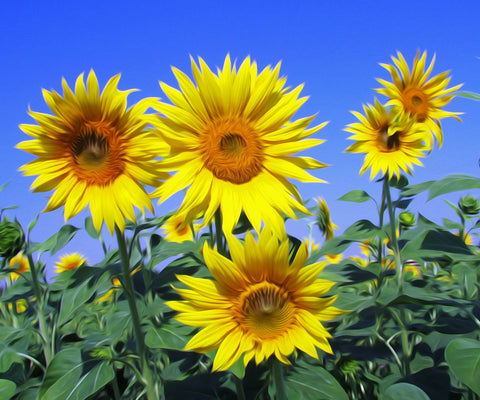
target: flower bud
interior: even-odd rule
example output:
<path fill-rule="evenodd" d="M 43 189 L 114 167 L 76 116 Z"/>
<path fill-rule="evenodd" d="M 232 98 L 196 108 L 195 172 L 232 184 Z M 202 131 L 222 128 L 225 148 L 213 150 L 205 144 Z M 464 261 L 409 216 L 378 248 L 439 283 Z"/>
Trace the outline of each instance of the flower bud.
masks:
<path fill-rule="evenodd" d="M 480 203 L 478 199 L 470 195 L 468 195 L 464 197 L 461 197 L 458 203 L 458 205 L 461 210 L 464 214 L 471 215 L 476 215 L 480 213 Z"/>
<path fill-rule="evenodd" d="M 22 250 L 24 246 L 25 238 L 24 233 L 20 225 L 17 221 L 10 221 L 6 216 L 0 223 L 0 257 L 9 258 L 14 256 Z"/>
<path fill-rule="evenodd" d="M 405 229 L 408 229 L 412 227 L 416 224 L 416 220 L 415 216 L 412 212 L 408 211 L 404 211 L 399 214 L 399 222 L 401 227 Z"/>
<path fill-rule="evenodd" d="M 315 216 L 317 216 L 316 223 L 321 233 L 325 235 L 326 239 L 327 240 L 331 239 L 334 235 L 333 230 L 339 228 L 330 220 L 330 212 L 326 203 L 323 198 L 318 198 L 320 199 L 316 199 L 319 209 Z"/>

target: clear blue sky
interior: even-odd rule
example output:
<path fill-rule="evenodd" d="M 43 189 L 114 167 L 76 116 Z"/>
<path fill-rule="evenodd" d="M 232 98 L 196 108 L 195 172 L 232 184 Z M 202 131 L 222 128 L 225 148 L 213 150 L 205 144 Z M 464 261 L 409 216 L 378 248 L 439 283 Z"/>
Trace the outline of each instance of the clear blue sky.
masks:
<path fill-rule="evenodd" d="M 418 49 L 428 51 L 428 61 L 436 53 L 435 75 L 446 70 L 452 70 L 452 84 L 465 83 L 464 90 L 480 92 L 480 44 L 478 27 L 479 3 L 475 1 L 407 1 L 397 2 L 375 1 L 247 1 L 237 2 L 217 1 L 90 1 L 73 2 L 21 0 L 3 4 L 0 19 L 0 107 L 1 131 L 0 184 L 12 181 L 0 195 L 0 207 L 18 205 L 17 216 L 25 227 L 46 204 L 47 193 L 30 193 L 29 187 L 34 178 L 21 176 L 17 169 L 34 158 L 30 155 L 14 148 L 17 143 L 28 138 L 17 125 L 35 122 L 26 114 L 29 104 L 34 111 L 49 112 L 41 93 L 41 88 L 60 90 L 63 76 L 71 86 L 79 74 L 94 69 L 102 87 L 111 76 L 121 72 L 120 89 L 138 88 L 142 90 L 128 98 L 133 102 L 148 96 L 164 97 L 158 84 L 159 80 L 178 87 L 169 66 L 174 66 L 191 75 L 189 55 L 202 57 L 212 67 L 221 66 L 227 53 L 241 62 L 248 54 L 262 67 L 282 61 L 281 73 L 288 77 L 287 83 L 293 87 L 305 82 L 303 94 L 311 96 L 296 117 L 319 113 L 316 122 L 331 121 L 317 136 L 328 141 L 307 154 L 333 166 L 313 173 L 331 183 L 299 185 L 300 191 L 305 199 L 322 196 L 328 201 L 333 219 L 342 230 L 359 218 L 373 218 L 373 207 L 340 202 L 336 199 L 351 189 L 363 189 L 378 195 L 380 186 L 369 182 L 369 175 L 357 176 L 364 156 L 342 153 L 350 143 L 343 128 L 356 120 L 348 111 L 362 109 L 362 103 L 373 102 L 377 76 L 390 80 L 387 72 L 377 64 L 390 61 L 390 56 L 400 49 L 410 64 Z M 444 146 L 424 159 L 425 167 L 416 167 L 411 182 L 417 183 L 455 173 L 478 175 L 480 112 L 480 103 L 458 98 L 447 105 L 447 110 L 464 112 L 462 124 L 452 119 L 443 121 Z M 39 241 L 56 232 L 63 223 L 63 209 L 41 216 L 32 238 Z M 422 197 L 413 205 L 428 217 L 452 216 L 451 211 L 441 200 L 428 203 Z M 81 235 L 67 249 L 84 252 L 92 263 L 99 261 L 100 246 Z M 156 209 L 158 214 L 170 211 L 176 203 L 170 202 Z M 70 222 L 77 226 L 83 226 L 84 212 Z"/>

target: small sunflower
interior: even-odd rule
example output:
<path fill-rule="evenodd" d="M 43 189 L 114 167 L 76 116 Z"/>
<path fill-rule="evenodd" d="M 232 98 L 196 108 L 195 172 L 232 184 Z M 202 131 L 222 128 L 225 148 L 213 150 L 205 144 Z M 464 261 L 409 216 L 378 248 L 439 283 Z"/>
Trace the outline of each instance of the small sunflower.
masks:
<path fill-rule="evenodd" d="M 60 257 L 60 260 L 56 263 L 56 267 L 55 272 L 60 273 L 64 271 L 70 271 L 75 269 L 86 263 L 86 259 L 81 254 L 77 253 L 73 253 L 71 254 L 66 254 Z"/>
<path fill-rule="evenodd" d="M 443 138 L 439 120 L 446 117 L 454 117 L 459 120 L 460 113 L 441 110 L 446 105 L 454 98 L 453 92 L 457 91 L 463 84 L 447 88 L 451 78 L 447 76 L 451 71 L 444 72 L 429 79 L 435 60 L 435 55 L 425 72 L 426 51 L 420 56 L 419 50 L 414 60 L 412 71 L 411 72 L 402 54 L 397 52 L 398 59 L 392 56 L 394 65 L 386 64 L 379 64 L 390 72 L 393 82 L 388 82 L 382 79 L 376 79 L 385 87 L 376 89 L 377 92 L 385 95 L 391 99 L 387 104 L 398 108 L 399 112 L 416 118 L 417 122 L 425 123 L 436 139 L 440 148 Z M 426 140 L 429 150 L 433 148 L 433 139 L 432 135 L 427 135 Z"/>
<path fill-rule="evenodd" d="M 126 218 L 135 221 L 134 205 L 143 211 L 145 207 L 153 212 L 152 203 L 142 184 L 157 186 L 160 179 L 164 179 L 169 175 L 157 171 L 155 158 L 168 149 L 156 136 L 144 130 L 149 121 L 144 113 L 157 99 L 144 99 L 127 109 L 127 95 L 135 90 L 120 91 L 117 87 L 120 75 L 111 78 L 100 95 L 97 79 L 92 69 L 89 73 L 85 87 L 83 72 L 76 81 L 74 95 L 64 79 L 62 82 L 64 97 L 54 91 L 43 90 L 44 99 L 55 115 L 29 112 L 39 125 L 20 125 L 21 130 L 35 139 L 19 143 L 16 147 L 39 157 L 19 169 L 29 176 L 39 175 L 30 187 L 36 192 L 55 190 L 43 212 L 52 211 L 64 205 L 65 220 L 69 219 L 89 205 L 95 228 L 99 231 L 104 220 L 111 233 L 116 226 L 123 231 Z"/>
<path fill-rule="evenodd" d="M 316 223 L 319 229 L 324 236 L 325 234 L 326 241 L 334 237 L 334 229 L 338 229 L 338 226 L 332 222 L 330 215 L 330 211 L 325 200 L 322 198 L 318 198 L 314 200 L 316 201 L 319 209 L 317 213 L 317 218 Z"/>
<path fill-rule="evenodd" d="M 206 264 L 215 280 L 197 278 L 186 275 L 177 276 L 179 280 L 192 289 L 175 289 L 186 301 L 172 301 L 165 303 L 180 313 L 176 318 L 184 324 L 202 328 L 187 344 L 185 349 L 204 353 L 218 348 L 212 370 L 226 370 L 244 354 L 244 365 L 254 358 L 257 364 L 273 355 L 284 363 L 289 363 L 288 357 L 296 348 L 318 359 L 316 347 L 332 354 L 332 350 L 328 341 L 332 336 L 322 325 L 321 321 L 328 321 L 346 312 L 331 306 L 338 296 L 324 297 L 335 282 L 316 278 L 327 263 L 323 262 L 305 266 L 307 255 L 307 247 L 301 244 L 290 266 L 289 241 L 279 242 L 272 232 L 263 229 L 257 243 L 251 233 L 247 233 L 244 246 L 232 235 L 228 240 L 232 260 L 226 258 L 208 247 L 206 242 L 203 250 Z"/>
<path fill-rule="evenodd" d="M 30 270 L 30 265 L 27 257 L 23 255 L 22 251 L 15 256 L 10 259 L 9 263 L 9 267 L 15 271 L 10 272 L 10 278 L 12 282 L 16 281 L 20 275 Z"/>
<path fill-rule="evenodd" d="M 222 70 L 215 75 L 200 57 L 199 61 L 200 67 L 191 59 L 195 84 L 182 72 L 173 68 L 181 90 L 177 90 L 163 83 L 160 86 L 174 105 L 160 103 L 156 108 L 165 116 L 153 122 L 162 137 L 171 148 L 170 156 L 161 161 L 163 171 L 179 171 L 151 194 L 162 202 L 178 191 L 187 188 L 184 200 L 178 213 L 186 216 L 182 228 L 202 213 L 204 225 L 211 221 L 217 209 L 221 210 L 224 232 L 230 235 L 243 210 L 256 230 L 260 230 L 262 221 L 278 234 L 284 236 L 284 221 L 281 213 L 295 219 L 294 208 L 308 214 L 296 189 L 286 178 L 291 178 L 306 182 L 324 182 L 304 170 L 322 168 L 327 165 L 308 157 L 296 157 L 291 155 L 322 143 L 321 139 L 305 139 L 324 127 L 326 123 L 308 128 L 314 117 L 308 117 L 293 121 L 289 121 L 307 98 L 298 98 L 303 85 L 291 90 L 285 86 L 286 78 L 279 78 L 279 64 L 273 69 L 269 66 L 258 74 L 256 62 L 251 62 L 248 56 L 237 70 L 227 54 Z"/>
<path fill-rule="evenodd" d="M 364 105 L 365 116 L 357 112 L 351 111 L 360 121 L 347 126 L 344 130 L 355 134 L 348 138 L 357 141 L 345 150 L 346 152 L 359 153 L 366 153 L 365 160 L 360 172 L 361 175 L 370 167 L 372 180 L 380 171 L 391 178 L 395 174 L 398 178 L 403 170 L 410 175 L 414 164 L 423 165 L 418 158 L 425 156 L 423 151 L 427 150 L 424 140 L 425 125 L 417 122 L 407 115 L 399 116 L 395 109 L 387 109 L 375 99 L 375 105 Z"/>
<path fill-rule="evenodd" d="M 193 241 L 193 233 L 190 225 L 184 225 L 184 217 L 178 214 L 174 214 L 173 216 L 168 219 L 162 227 L 163 230 L 166 235 L 165 239 L 171 242 L 175 242 L 180 243 L 186 241 Z"/>

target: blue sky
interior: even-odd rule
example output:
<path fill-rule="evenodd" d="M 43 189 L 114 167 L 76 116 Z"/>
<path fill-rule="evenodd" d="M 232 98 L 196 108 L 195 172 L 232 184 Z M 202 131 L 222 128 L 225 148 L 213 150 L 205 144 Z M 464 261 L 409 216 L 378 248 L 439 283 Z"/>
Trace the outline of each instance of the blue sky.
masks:
<path fill-rule="evenodd" d="M 338 198 L 351 189 L 363 189 L 378 196 L 381 186 L 369 181 L 369 175 L 358 176 L 364 156 L 342 153 L 351 144 L 342 128 L 356 120 L 349 111 L 362 109 L 362 103 L 373 102 L 376 76 L 391 80 L 379 62 L 388 63 L 398 49 L 411 65 L 417 49 L 428 51 L 428 61 L 436 53 L 435 74 L 451 69 L 452 85 L 464 83 L 464 90 L 480 92 L 480 44 L 478 32 L 479 2 L 466 0 L 455 4 L 449 1 L 411 1 L 395 2 L 373 1 L 259 1 L 225 2 L 99 1 L 65 2 L 20 0 L 2 5 L 0 29 L 0 105 L 1 131 L 0 184 L 12 182 L 0 195 L 0 208 L 14 204 L 19 206 L 15 213 L 24 227 L 45 207 L 49 193 L 31 193 L 29 187 L 34 178 L 21 176 L 17 169 L 34 158 L 30 155 L 14 148 L 17 143 L 29 138 L 17 126 L 22 123 L 34 123 L 27 113 L 29 104 L 34 111 L 49 112 L 41 93 L 41 88 L 60 90 L 63 76 L 71 86 L 79 74 L 94 69 L 102 87 L 115 74 L 122 73 L 119 88 L 124 89 L 137 88 L 142 90 L 130 96 L 131 104 L 146 96 L 164 97 L 157 81 L 178 87 L 170 67 L 175 66 L 191 76 L 189 56 L 200 56 L 212 67 L 221 66 L 227 53 L 241 62 L 248 54 L 262 67 L 282 61 L 281 73 L 288 77 L 288 86 L 306 85 L 302 93 L 310 98 L 295 117 L 318 114 L 315 122 L 332 121 L 316 136 L 328 141 L 307 153 L 330 166 L 313 174 L 331 183 L 298 185 L 304 199 L 322 196 L 327 200 L 333 219 L 342 230 L 359 218 L 375 218 L 373 206 L 339 202 Z M 457 97 L 447 106 L 447 110 L 464 112 L 462 124 L 453 119 L 443 121 L 444 145 L 424 159 L 424 167 L 416 167 L 410 183 L 418 183 L 454 173 L 462 173 L 478 176 L 480 109 L 480 103 Z M 32 239 L 40 241 L 57 231 L 63 223 L 63 210 L 41 215 Z M 426 203 L 422 196 L 413 203 L 415 209 L 434 219 L 440 215 L 452 217 L 451 209 L 441 200 Z M 99 261 L 101 250 L 99 245 L 81 235 L 68 247 L 69 251 L 84 251 L 92 263 Z M 157 208 L 157 214 L 167 213 L 175 207 L 175 200 Z M 74 225 L 83 226 L 84 212 L 70 221 Z M 306 227 L 293 224 L 291 228 L 301 236 Z M 446 197 L 456 202 L 458 194 Z"/>

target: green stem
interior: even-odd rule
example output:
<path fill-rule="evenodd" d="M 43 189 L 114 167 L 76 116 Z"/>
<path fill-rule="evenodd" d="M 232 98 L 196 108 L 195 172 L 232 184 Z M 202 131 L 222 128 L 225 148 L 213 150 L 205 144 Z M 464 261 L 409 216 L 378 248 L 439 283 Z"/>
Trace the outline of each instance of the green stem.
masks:
<path fill-rule="evenodd" d="M 391 233 L 391 241 L 394 254 L 395 262 L 395 267 L 397 276 L 398 290 L 398 294 L 401 294 L 403 291 L 403 266 L 401 261 L 398 243 L 397 237 L 396 226 L 396 220 L 393 208 L 393 204 L 391 198 L 389 180 L 385 175 L 384 180 L 384 190 L 386 194 L 387 200 L 387 205 L 389 214 Z"/>
<path fill-rule="evenodd" d="M 224 241 L 224 237 L 222 227 L 222 217 L 221 213 L 220 208 L 218 208 L 215 213 L 215 219 L 216 237 L 217 249 L 218 253 L 225 256 L 226 254 L 226 250 Z"/>
<path fill-rule="evenodd" d="M 236 389 L 237 395 L 237 399 L 240 400 L 246 400 L 246 398 L 242 382 L 242 380 L 236 376 L 237 375 L 232 374 Z"/>
<path fill-rule="evenodd" d="M 44 305 L 42 292 L 39 281 L 37 270 L 31 254 L 28 254 L 28 260 L 30 265 L 30 269 L 32 277 L 33 290 L 37 301 L 37 311 L 39 323 L 40 334 L 44 342 L 44 352 L 46 365 L 48 366 L 53 357 L 53 351 L 50 340 L 49 341 L 50 336 L 48 332 L 48 327 L 44 313 Z"/>
<path fill-rule="evenodd" d="M 144 338 L 144 335 L 141 328 L 141 323 L 136 304 L 133 284 L 130 273 L 130 268 L 126 242 L 123 232 L 122 233 L 116 225 L 115 230 L 117 238 L 123 273 L 123 288 L 128 301 L 133 323 L 135 336 L 137 341 L 137 348 L 141 362 L 142 374 L 147 392 L 147 396 L 149 400 L 156 400 L 159 398 L 156 392 L 156 388 L 154 383 L 152 374 L 148 363 Z"/>
<path fill-rule="evenodd" d="M 275 385 L 276 392 L 277 396 L 277 400 L 287 400 L 287 398 L 284 381 L 282 367 L 280 361 L 275 358 L 273 358 L 271 364 L 272 373 Z"/>

